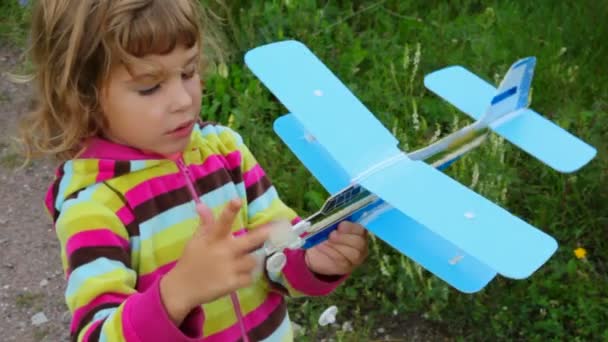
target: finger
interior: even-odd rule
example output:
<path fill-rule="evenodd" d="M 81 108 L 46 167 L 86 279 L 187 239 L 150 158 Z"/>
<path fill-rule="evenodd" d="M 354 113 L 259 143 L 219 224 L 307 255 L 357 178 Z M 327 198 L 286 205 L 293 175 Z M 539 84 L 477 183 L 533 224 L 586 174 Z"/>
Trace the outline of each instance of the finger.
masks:
<path fill-rule="evenodd" d="M 234 273 L 226 277 L 225 277 L 222 291 L 222 295 L 227 295 L 239 289 L 250 286 L 253 282 L 253 277 L 251 273 L 244 272 L 240 273 Z"/>
<path fill-rule="evenodd" d="M 238 289 L 250 286 L 253 282 L 253 275 L 249 272 L 245 272 L 238 274 L 237 283 Z"/>
<path fill-rule="evenodd" d="M 222 211 L 214 227 L 213 228 L 212 237 L 217 238 L 223 238 L 230 235 L 233 222 L 234 222 L 235 218 L 241 207 L 241 199 L 231 199 L 227 204 Z"/>
<path fill-rule="evenodd" d="M 248 230 L 246 234 L 240 236 L 234 240 L 234 245 L 238 253 L 247 254 L 261 247 L 268 238 L 269 238 L 271 227 L 267 226 L 259 227 L 255 229 Z"/>
<path fill-rule="evenodd" d="M 325 242 L 315 247 L 314 248 L 320 253 L 325 255 L 331 260 L 339 267 L 343 269 L 348 269 L 352 266 L 349 260 L 340 252 L 333 246 L 329 242 Z"/>
<path fill-rule="evenodd" d="M 356 249 L 361 250 L 365 249 L 367 245 L 367 238 L 363 236 L 350 233 L 345 233 L 333 231 L 330 235 L 329 240 L 334 244 L 339 245 L 343 245 L 351 247 Z"/>
<path fill-rule="evenodd" d="M 251 272 L 257 265 L 257 260 L 253 255 L 249 254 L 247 254 L 239 259 L 236 263 L 235 266 L 235 271 L 238 273 L 244 273 Z"/>
<path fill-rule="evenodd" d="M 212 226 L 213 228 L 214 220 L 213 213 L 209 207 L 202 203 L 197 203 L 195 209 L 196 207 L 196 211 L 199 216 L 201 223 L 198 230 L 199 233 L 204 233 L 210 229 Z"/>
<path fill-rule="evenodd" d="M 348 245 L 340 244 L 336 244 L 329 241 L 328 246 L 334 250 L 347 260 L 349 264 L 354 265 L 359 264 L 362 259 L 364 255 L 364 247 L 360 249 L 355 248 Z"/>
<path fill-rule="evenodd" d="M 366 235 L 367 230 L 361 225 L 359 224 L 347 221 L 342 221 L 339 225 L 337 230 L 341 233 L 345 233 L 359 235 L 361 236 Z"/>

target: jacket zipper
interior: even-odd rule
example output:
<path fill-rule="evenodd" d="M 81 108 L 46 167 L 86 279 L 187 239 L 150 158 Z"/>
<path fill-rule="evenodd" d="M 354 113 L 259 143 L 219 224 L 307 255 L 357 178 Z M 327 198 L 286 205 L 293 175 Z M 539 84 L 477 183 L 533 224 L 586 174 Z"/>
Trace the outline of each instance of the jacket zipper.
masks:
<path fill-rule="evenodd" d="M 176 160 L 176 163 L 180 172 L 184 177 L 191 196 L 196 204 L 201 204 L 200 198 L 194 186 L 193 178 L 188 167 L 184 164 L 183 156 Z M 236 292 L 232 292 L 230 296 L 235 314 L 241 331 L 241 336 L 244 342 L 249 342 L 248 336 L 243 317 L 240 304 Z"/>

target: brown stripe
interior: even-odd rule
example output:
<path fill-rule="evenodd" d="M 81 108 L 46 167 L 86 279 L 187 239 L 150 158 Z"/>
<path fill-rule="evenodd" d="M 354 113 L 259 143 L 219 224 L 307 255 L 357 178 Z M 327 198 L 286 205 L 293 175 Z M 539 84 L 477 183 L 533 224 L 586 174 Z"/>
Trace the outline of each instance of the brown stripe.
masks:
<path fill-rule="evenodd" d="M 86 314 L 79 323 L 75 332 L 72 336 L 72 340 L 74 340 L 74 336 L 78 336 L 82 329 L 89 323 L 90 323 L 95 314 L 100 311 L 109 308 L 114 308 L 118 307 L 121 303 L 104 303 L 95 307 L 88 312 Z M 97 332 L 97 337 L 92 337 L 95 335 L 95 331 L 93 331 L 89 340 L 87 341 L 97 341 L 99 337 L 99 332 Z M 95 330 L 101 330 L 103 323 L 98 326 Z M 105 317 L 104 320 L 105 322 Z"/>
<path fill-rule="evenodd" d="M 238 166 L 231 170 L 227 170 L 230 175 L 231 178 L 235 184 L 241 183 L 243 180 L 241 169 L 239 164 Z"/>
<path fill-rule="evenodd" d="M 135 218 L 133 223 L 138 225 L 143 222 L 171 208 L 188 202 L 192 200 L 190 193 L 186 186 L 179 187 L 180 188 L 166 192 L 150 199 L 134 207 L 133 211 Z"/>
<path fill-rule="evenodd" d="M 135 216 L 132 209 L 129 205 L 126 199 L 123 194 L 111 185 L 108 181 L 104 181 L 103 183 L 118 197 L 126 208 L 130 211 L 134 218 L 132 222 L 128 224 L 124 225 L 129 235 L 129 237 L 138 236 L 139 236 L 139 226 L 136 221 Z M 125 224 L 125 222 L 121 223 Z"/>
<path fill-rule="evenodd" d="M 222 168 L 214 172 L 196 180 L 195 185 L 198 194 L 200 195 L 205 194 L 223 186 L 230 182 L 236 183 L 241 182 L 234 179 L 235 170 L 231 170 Z M 237 166 L 236 170 L 237 174 L 240 170 Z"/>
<path fill-rule="evenodd" d="M 130 172 L 130 162 L 126 161 L 115 161 L 114 166 L 114 173 L 113 178 L 116 177 L 126 174 Z"/>
<path fill-rule="evenodd" d="M 137 236 L 141 235 L 140 234 L 139 225 L 136 221 L 136 219 L 135 218 L 132 222 L 126 225 L 126 229 L 130 237 Z"/>
<path fill-rule="evenodd" d="M 248 203 L 250 203 L 265 193 L 268 189 L 272 187 L 272 184 L 269 179 L 265 176 L 264 176 L 255 183 L 251 185 L 246 189 L 247 199 Z"/>
<path fill-rule="evenodd" d="M 60 179 L 58 179 L 53 183 L 52 190 L 52 199 L 51 208 L 49 208 L 51 211 L 53 219 L 53 222 L 56 222 L 59 216 L 60 212 L 61 211 L 56 208 L 56 203 L 58 192 L 59 187 Z"/>
<path fill-rule="evenodd" d="M 138 223 L 143 222 L 165 211 L 188 202 L 193 199 L 185 183 L 186 181 L 184 178 L 184 186 L 174 190 L 161 194 L 142 203 L 134 208 L 134 213 Z M 199 196 L 219 188 L 232 181 L 230 173 L 225 169 L 220 169 L 199 179 L 193 184 Z"/>
<path fill-rule="evenodd" d="M 64 199 L 64 203 L 68 201 L 69 200 L 77 198 L 80 192 L 84 190 L 86 188 L 82 188 L 72 193 Z"/>
<path fill-rule="evenodd" d="M 269 276 L 267 272 L 269 271 L 265 270 L 263 273 L 266 280 L 271 287 L 271 290 L 280 294 L 284 296 L 289 296 L 289 292 L 287 288 L 286 288 L 281 284 L 277 282 L 272 281 Z"/>
<path fill-rule="evenodd" d="M 287 306 L 285 300 L 282 299 L 280 305 L 259 325 L 252 329 L 248 333 L 248 337 L 253 341 L 257 341 L 262 340 L 266 338 L 272 334 L 281 324 L 285 318 L 287 313 Z"/>
<path fill-rule="evenodd" d="M 56 177 L 53 183 L 52 192 L 52 201 L 53 199 L 52 206 L 53 222 L 56 222 L 58 218 L 60 211 L 55 208 L 55 203 L 57 199 L 59 189 L 59 185 L 64 173 L 63 167 L 65 166 L 65 163 L 62 163 L 57 169 Z"/>
<path fill-rule="evenodd" d="M 200 119 L 198 120 L 199 126 L 201 130 L 207 126 L 212 125 L 217 125 L 217 123 L 212 121 L 202 121 L 202 119 Z"/>
<path fill-rule="evenodd" d="M 96 326 L 96 327 L 91 334 L 87 342 L 95 342 L 99 341 L 100 333 L 103 326 L 103 323 Z"/>
<path fill-rule="evenodd" d="M 130 257 L 129 253 L 122 248 L 114 246 L 106 246 L 104 247 L 85 247 L 75 250 L 69 257 L 69 266 L 72 271 L 81 266 L 102 257 L 121 262 L 128 268 L 131 266 Z"/>

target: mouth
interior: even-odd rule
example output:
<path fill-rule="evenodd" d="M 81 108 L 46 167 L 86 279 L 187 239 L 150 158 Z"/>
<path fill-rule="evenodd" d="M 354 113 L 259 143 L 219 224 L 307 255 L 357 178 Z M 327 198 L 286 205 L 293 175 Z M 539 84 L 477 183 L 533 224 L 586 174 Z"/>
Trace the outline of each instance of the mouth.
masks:
<path fill-rule="evenodd" d="M 191 120 L 181 124 L 172 130 L 168 131 L 167 134 L 172 134 L 179 133 L 183 131 L 187 131 L 191 129 L 195 122 L 195 120 Z"/>

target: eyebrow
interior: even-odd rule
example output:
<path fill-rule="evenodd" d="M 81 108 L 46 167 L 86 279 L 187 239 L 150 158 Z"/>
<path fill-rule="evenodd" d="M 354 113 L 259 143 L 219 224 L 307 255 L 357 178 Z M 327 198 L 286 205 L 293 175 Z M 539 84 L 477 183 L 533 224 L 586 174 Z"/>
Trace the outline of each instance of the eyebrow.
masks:
<path fill-rule="evenodd" d="M 130 84 L 135 84 L 140 83 L 140 82 L 149 80 L 151 81 L 155 81 L 162 77 L 159 75 L 161 75 L 165 74 L 165 70 L 159 74 L 155 74 L 149 73 L 141 74 L 131 78 L 131 79 L 126 82 Z M 191 64 L 195 62 L 199 57 L 199 52 L 197 52 L 191 57 L 183 64 L 182 69 Z"/>

